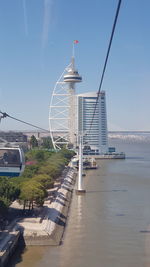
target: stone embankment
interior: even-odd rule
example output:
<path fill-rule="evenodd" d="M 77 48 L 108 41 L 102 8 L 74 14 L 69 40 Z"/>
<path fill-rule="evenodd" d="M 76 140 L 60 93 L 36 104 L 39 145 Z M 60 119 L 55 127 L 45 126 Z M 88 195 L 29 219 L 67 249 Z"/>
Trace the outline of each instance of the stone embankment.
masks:
<path fill-rule="evenodd" d="M 68 213 L 69 207 L 71 202 L 73 187 L 74 187 L 76 175 L 75 174 L 74 169 L 70 168 L 69 168 L 68 172 L 65 174 L 63 180 L 61 184 L 55 185 L 59 187 L 58 188 L 55 192 L 55 194 L 54 201 L 51 202 L 48 198 L 44 205 L 45 211 L 45 216 L 42 221 L 34 218 L 30 220 L 25 218 L 22 222 L 18 222 L 18 224 L 21 228 L 23 230 L 23 234 L 26 246 L 27 245 L 59 245 L 61 241 L 64 231 L 66 224 Z M 50 193 L 50 198 L 51 196 L 51 191 Z"/>
<path fill-rule="evenodd" d="M 12 254 L 18 243 L 19 236 L 22 235 L 24 239 L 25 245 L 59 245 L 61 242 L 66 224 L 68 215 L 69 207 L 71 202 L 72 194 L 76 178 L 76 174 L 73 168 L 68 167 L 63 173 L 61 178 L 61 182 L 55 183 L 54 189 L 48 190 L 49 195 L 44 204 L 42 215 L 42 217 L 34 217 L 20 219 L 16 219 L 13 223 L 11 227 L 7 231 L 2 233 L 0 237 L 0 267 L 4 267 L 9 258 Z"/>
<path fill-rule="evenodd" d="M 18 240 L 20 235 L 20 231 L 6 231 L 2 233 L 1 232 L 0 239 L 0 267 L 1 267 L 5 266 L 8 261 L 8 260 L 11 256 L 16 248 L 16 247 L 18 244 Z"/>

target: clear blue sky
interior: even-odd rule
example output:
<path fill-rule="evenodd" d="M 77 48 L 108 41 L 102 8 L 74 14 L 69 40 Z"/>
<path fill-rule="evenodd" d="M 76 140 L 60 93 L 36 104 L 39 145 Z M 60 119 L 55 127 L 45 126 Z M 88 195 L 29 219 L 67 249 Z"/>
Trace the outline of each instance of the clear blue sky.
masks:
<path fill-rule="evenodd" d="M 77 86 L 77 92 L 96 91 L 98 90 L 102 69 L 118 0 L 75 0 L 0 0 L 0 110 L 4 111 L 13 116 L 32 123 L 41 127 L 48 129 L 48 120 L 49 106 L 51 94 L 56 81 L 64 69 L 69 63 L 72 51 L 72 42 L 75 38 L 80 41 L 76 46 L 76 65 L 83 78 L 83 83 Z M 108 63 L 105 77 L 102 89 L 106 90 L 107 102 L 108 130 L 150 130 L 150 54 L 149 50 L 150 46 L 150 17 L 149 13 L 150 7 L 150 0 L 123 0 L 116 30 Z M 0 126 L 0 130 L 16 130 L 35 129 L 8 119 L 4 119 Z"/>

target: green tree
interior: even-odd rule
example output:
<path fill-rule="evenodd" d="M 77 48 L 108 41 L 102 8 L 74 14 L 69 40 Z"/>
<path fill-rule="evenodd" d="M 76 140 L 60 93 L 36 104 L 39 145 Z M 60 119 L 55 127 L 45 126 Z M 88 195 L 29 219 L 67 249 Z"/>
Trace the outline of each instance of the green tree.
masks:
<path fill-rule="evenodd" d="M 24 203 L 24 209 L 28 203 L 29 209 L 34 207 L 32 205 L 43 205 L 45 197 L 47 196 L 47 189 L 53 186 L 54 180 L 58 178 L 61 174 L 66 165 L 68 164 L 71 158 L 75 154 L 72 150 L 68 150 L 64 148 L 57 152 L 51 152 L 47 150 L 41 149 L 32 149 L 26 153 L 26 161 L 32 161 L 36 164 L 26 166 L 24 173 L 19 177 L 15 177 L 10 179 L 6 177 L 0 177 L 0 217 L 5 216 L 10 205 L 15 199 L 19 198 L 20 201 Z"/>
<path fill-rule="evenodd" d="M 32 135 L 30 140 L 30 144 L 31 148 L 39 147 L 38 146 L 38 142 L 35 136 L 33 135 Z"/>
<path fill-rule="evenodd" d="M 0 218 L 4 218 L 6 215 L 9 207 L 11 203 L 6 197 L 2 196 L 0 198 Z"/>
<path fill-rule="evenodd" d="M 36 175 L 31 179 L 39 183 L 43 186 L 44 186 L 44 188 L 48 189 L 52 187 L 54 183 L 54 182 L 51 176 L 50 176 L 46 174 L 40 174 Z"/>
<path fill-rule="evenodd" d="M 51 157 L 51 156 L 54 152 L 47 151 L 42 149 L 33 149 L 27 152 L 25 158 L 26 156 L 26 161 L 35 161 L 33 160 L 37 161 L 42 162 L 40 161 L 45 161 Z"/>
<path fill-rule="evenodd" d="M 0 177 L 0 196 L 5 198 L 9 200 L 11 202 L 15 200 L 19 195 L 20 192 L 18 187 L 12 183 L 10 179 L 6 177 Z"/>
<path fill-rule="evenodd" d="M 47 192 L 45 188 L 39 183 L 34 180 L 30 179 L 32 180 L 23 183 L 21 187 L 21 193 L 19 198 L 24 201 L 24 209 L 26 205 L 27 202 L 29 205 L 29 210 L 34 208 L 34 204 L 42 206 L 44 202 L 45 197 L 47 196 Z"/>
<path fill-rule="evenodd" d="M 75 155 L 75 152 L 73 150 L 69 150 L 64 148 L 62 150 L 61 148 L 60 154 L 64 157 L 69 160 Z"/>
<path fill-rule="evenodd" d="M 50 164 L 45 164 L 40 168 L 38 173 L 44 175 L 42 174 L 46 174 L 50 176 L 54 179 L 58 177 L 59 173 L 60 173 L 59 170 L 58 166 L 55 165 L 57 164 L 52 164 L 52 163 Z"/>
<path fill-rule="evenodd" d="M 46 137 L 42 138 L 43 143 L 42 141 L 42 147 L 48 149 L 53 149 L 53 145 L 52 142 L 51 137 Z"/>
<path fill-rule="evenodd" d="M 26 166 L 24 172 L 21 177 L 26 177 L 31 178 L 38 172 L 39 168 L 38 164 L 34 164 L 36 165 L 30 165 Z M 19 176 L 18 180 L 20 178 Z"/>
<path fill-rule="evenodd" d="M 9 207 L 12 202 L 13 201 L 18 198 L 18 197 L 20 193 L 19 187 L 12 183 L 12 181 L 6 177 L 0 177 L 0 218 L 4 218 L 7 213 Z"/>

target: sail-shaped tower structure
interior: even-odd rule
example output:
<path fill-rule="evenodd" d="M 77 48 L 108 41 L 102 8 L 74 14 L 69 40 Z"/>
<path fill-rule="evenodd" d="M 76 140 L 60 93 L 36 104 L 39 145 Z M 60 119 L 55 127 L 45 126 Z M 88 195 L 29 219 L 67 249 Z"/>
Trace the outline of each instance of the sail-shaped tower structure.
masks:
<path fill-rule="evenodd" d="M 76 113 L 76 96 L 75 87 L 76 83 L 78 83 L 82 82 L 82 78 L 75 67 L 75 61 L 74 52 L 70 62 L 71 63 L 67 66 L 56 83 L 52 93 L 50 106 L 49 113 L 49 122 L 50 134 L 51 136 L 54 149 L 60 149 L 65 145 L 72 144 L 72 146 L 75 146 L 76 140 L 76 126 L 77 122 Z"/>

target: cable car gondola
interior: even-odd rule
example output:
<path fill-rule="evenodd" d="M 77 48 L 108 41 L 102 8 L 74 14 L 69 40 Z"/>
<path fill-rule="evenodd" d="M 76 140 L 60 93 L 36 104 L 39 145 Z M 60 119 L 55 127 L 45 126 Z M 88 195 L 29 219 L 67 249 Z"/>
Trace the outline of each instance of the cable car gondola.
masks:
<path fill-rule="evenodd" d="M 0 147 L 0 176 L 6 176 L 11 177 L 20 176 L 24 170 L 25 166 L 25 163 L 24 154 L 21 148 L 17 147 Z"/>

